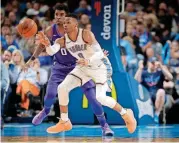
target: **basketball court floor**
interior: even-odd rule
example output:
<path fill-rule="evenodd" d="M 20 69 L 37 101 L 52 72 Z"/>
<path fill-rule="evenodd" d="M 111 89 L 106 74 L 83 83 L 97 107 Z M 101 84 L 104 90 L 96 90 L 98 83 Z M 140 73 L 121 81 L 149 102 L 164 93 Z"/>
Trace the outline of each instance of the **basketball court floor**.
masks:
<path fill-rule="evenodd" d="M 50 142 L 48 143 L 57 142 L 86 142 L 119 142 L 177 142 L 179 143 L 179 125 L 163 125 L 157 126 L 159 125 L 143 126 L 138 126 L 136 131 L 132 134 L 129 134 L 125 126 L 112 126 L 113 131 L 115 132 L 115 136 L 112 138 L 102 138 L 101 135 L 101 129 L 97 126 L 89 126 L 77 125 L 72 127 L 74 128 L 70 131 L 57 134 L 48 134 L 46 131 L 47 128 L 54 124 L 45 124 L 45 123 L 38 126 L 34 126 L 31 124 L 6 124 L 3 129 L 1 133 L 1 142 Z"/>

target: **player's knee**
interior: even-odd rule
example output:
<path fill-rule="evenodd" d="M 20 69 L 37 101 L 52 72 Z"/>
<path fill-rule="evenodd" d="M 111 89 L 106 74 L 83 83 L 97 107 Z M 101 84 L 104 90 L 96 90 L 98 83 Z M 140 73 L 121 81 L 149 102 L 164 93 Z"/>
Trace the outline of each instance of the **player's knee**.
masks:
<path fill-rule="evenodd" d="M 68 86 L 65 86 L 63 83 L 59 85 L 58 88 L 58 92 L 59 104 L 63 106 L 69 105 L 68 104 L 69 101 L 68 96 L 68 92 L 69 94 L 68 90 Z"/>
<path fill-rule="evenodd" d="M 104 101 L 102 97 L 100 96 L 96 96 L 97 101 L 103 105 Z"/>

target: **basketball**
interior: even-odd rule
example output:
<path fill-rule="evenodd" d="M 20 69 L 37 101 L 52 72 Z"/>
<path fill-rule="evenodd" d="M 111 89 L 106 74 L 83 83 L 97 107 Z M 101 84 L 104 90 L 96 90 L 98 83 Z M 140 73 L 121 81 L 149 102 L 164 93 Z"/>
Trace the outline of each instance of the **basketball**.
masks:
<path fill-rule="evenodd" d="M 18 33 L 24 38 L 30 38 L 34 36 L 37 32 L 37 25 L 32 19 L 26 18 L 22 20 L 21 20 L 19 24 L 18 24 L 16 28 L 17 28 Z"/>

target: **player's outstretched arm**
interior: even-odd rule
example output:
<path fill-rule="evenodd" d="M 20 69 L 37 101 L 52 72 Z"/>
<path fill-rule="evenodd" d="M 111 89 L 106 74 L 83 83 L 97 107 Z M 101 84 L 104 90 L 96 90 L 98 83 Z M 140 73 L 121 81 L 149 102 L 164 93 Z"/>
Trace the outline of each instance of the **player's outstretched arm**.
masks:
<path fill-rule="evenodd" d="M 59 48 L 64 46 L 64 39 L 63 37 L 56 40 L 54 44 L 52 45 L 51 45 L 49 40 L 46 35 L 42 32 L 39 32 L 36 36 L 36 42 L 37 46 L 39 44 L 43 44 L 45 46 L 46 50 L 47 53 L 52 56 L 57 53 L 57 52 L 61 49 Z"/>
<path fill-rule="evenodd" d="M 91 46 L 95 52 L 95 53 L 89 60 L 90 63 L 96 62 L 96 60 L 102 59 L 104 56 L 104 54 L 101 48 L 101 47 L 97 41 L 94 35 L 91 31 L 85 30 L 83 32 L 83 38 L 84 42 L 85 42 L 90 45 L 91 45 Z"/>

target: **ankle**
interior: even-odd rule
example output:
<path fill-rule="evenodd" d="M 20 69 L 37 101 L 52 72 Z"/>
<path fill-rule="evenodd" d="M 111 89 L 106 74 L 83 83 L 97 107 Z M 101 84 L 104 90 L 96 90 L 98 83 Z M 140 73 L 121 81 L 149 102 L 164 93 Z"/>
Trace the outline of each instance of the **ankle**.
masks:
<path fill-rule="evenodd" d="M 61 119 L 64 121 L 68 121 L 69 120 L 68 115 L 68 113 L 61 113 Z"/>
<path fill-rule="evenodd" d="M 46 114 L 49 114 L 51 108 L 46 107 L 42 108 L 44 109 Z"/>
<path fill-rule="evenodd" d="M 127 110 L 123 108 L 122 108 L 120 112 L 119 112 L 121 116 L 125 115 L 127 112 Z"/>

